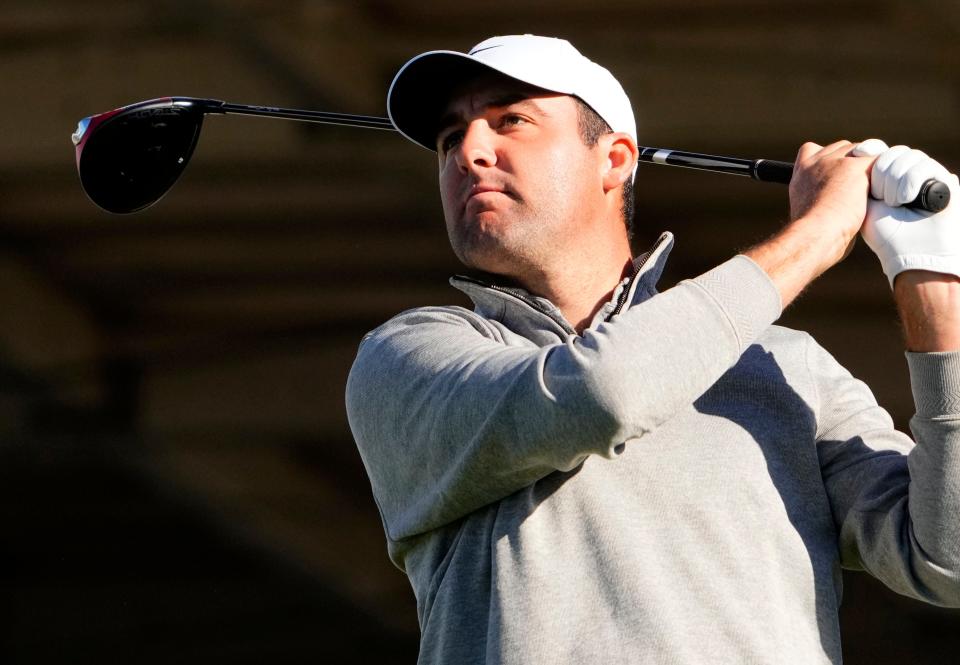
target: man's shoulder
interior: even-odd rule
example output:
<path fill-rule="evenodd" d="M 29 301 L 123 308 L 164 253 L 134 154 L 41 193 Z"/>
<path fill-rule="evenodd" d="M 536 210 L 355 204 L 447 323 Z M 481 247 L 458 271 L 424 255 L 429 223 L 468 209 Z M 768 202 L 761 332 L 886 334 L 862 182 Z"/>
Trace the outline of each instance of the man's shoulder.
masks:
<path fill-rule="evenodd" d="M 763 346 L 771 352 L 778 350 L 782 352 L 792 351 L 803 356 L 821 356 L 836 362 L 831 353 L 809 332 L 780 325 L 771 325 L 758 339 L 756 344 Z"/>
<path fill-rule="evenodd" d="M 751 359 L 756 359 L 762 356 L 775 363 L 783 373 L 790 374 L 799 371 L 805 374 L 809 372 L 811 355 L 818 357 L 822 355 L 832 358 L 828 352 L 820 346 L 811 334 L 805 331 L 778 325 L 770 325 L 744 353 L 738 365 L 750 364 Z"/>
<path fill-rule="evenodd" d="M 374 342 L 378 345 L 399 343 L 406 347 L 410 342 L 419 346 L 431 340 L 447 339 L 451 336 L 470 335 L 479 335 L 493 339 L 499 339 L 503 336 L 496 322 L 462 306 L 452 305 L 436 305 L 416 307 L 400 312 L 364 335 L 360 349 Z"/>
<path fill-rule="evenodd" d="M 810 377 L 829 377 L 833 378 L 849 376 L 849 372 L 828 349 L 823 346 L 808 332 L 774 324 L 766 330 L 751 348 L 754 356 L 761 352 L 773 358 L 784 373 L 800 371 Z M 751 355 L 750 350 L 744 354 L 745 358 Z"/>
<path fill-rule="evenodd" d="M 446 325 L 455 325 L 485 326 L 490 320 L 474 311 L 458 305 L 431 305 L 417 307 L 405 310 L 395 315 L 372 330 L 368 335 L 387 332 L 411 326 L 418 326 L 435 324 Z"/>

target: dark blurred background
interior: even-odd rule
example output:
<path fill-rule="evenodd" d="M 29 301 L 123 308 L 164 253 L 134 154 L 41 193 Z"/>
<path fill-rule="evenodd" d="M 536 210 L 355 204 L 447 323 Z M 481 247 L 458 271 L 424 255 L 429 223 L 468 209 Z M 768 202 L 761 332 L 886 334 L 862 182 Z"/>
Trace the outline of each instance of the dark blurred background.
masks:
<path fill-rule="evenodd" d="M 925 1 L 515 0 L 511 2 L 186 0 L 137 1 L 7 0 L 0 15 L 0 81 L 4 89 L 0 141 L 0 658 L 5 663 L 413 663 L 418 635 L 413 598 L 405 578 L 387 559 L 381 526 L 345 419 L 342 396 L 345 378 L 361 334 L 405 307 L 465 302 L 445 281 L 456 269 L 442 226 L 433 155 L 390 133 L 238 117 L 209 116 L 193 163 L 165 200 L 143 213 L 116 217 L 93 207 L 79 188 L 69 136 L 81 117 L 152 97 L 183 95 L 383 116 L 388 81 L 408 56 L 434 48 L 466 49 L 489 35 L 527 32 L 563 36 L 618 75 L 634 100 L 645 145 L 791 161 L 801 141 L 875 137 L 922 147 L 948 165 L 960 166 L 957 117 L 960 4 Z M 679 237 L 666 284 L 697 274 L 774 230 L 787 214 L 785 187 L 659 166 L 642 166 L 637 179 L 640 248 L 668 228 Z M 913 411 L 895 316 L 884 277 L 870 252 L 861 246 L 788 311 L 785 323 L 807 329 L 870 386 L 903 429 Z M 847 574 L 842 619 L 847 663 L 947 662 L 960 648 L 960 614 L 900 598 L 860 574 Z"/>

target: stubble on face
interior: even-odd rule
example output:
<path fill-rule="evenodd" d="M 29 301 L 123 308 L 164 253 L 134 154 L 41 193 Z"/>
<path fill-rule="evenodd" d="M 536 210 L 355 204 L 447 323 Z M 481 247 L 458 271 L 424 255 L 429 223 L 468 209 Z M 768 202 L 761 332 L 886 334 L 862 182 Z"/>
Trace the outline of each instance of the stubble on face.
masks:
<path fill-rule="evenodd" d="M 584 154 L 590 149 L 580 140 L 577 109 L 573 98 L 543 91 L 502 77 L 479 80 L 457 92 L 447 109 L 454 121 L 441 131 L 439 139 L 443 142 L 448 130 L 474 133 L 446 154 L 440 146 L 440 188 L 448 235 L 455 254 L 466 266 L 524 281 L 524 276 L 541 270 L 562 241 L 566 241 L 564 225 L 577 216 L 578 195 L 576 187 L 584 181 L 582 170 L 590 165 Z M 516 113 L 521 119 L 505 121 Z"/>

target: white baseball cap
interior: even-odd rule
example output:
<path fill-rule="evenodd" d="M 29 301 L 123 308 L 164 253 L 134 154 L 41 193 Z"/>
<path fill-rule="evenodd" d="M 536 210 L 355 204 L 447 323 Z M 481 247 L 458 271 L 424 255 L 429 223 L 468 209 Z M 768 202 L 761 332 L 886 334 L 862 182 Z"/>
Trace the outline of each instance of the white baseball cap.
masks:
<path fill-rule="evenodd" d="M 631 103 L 622 86 L 607 69 L 589 60 L 566 40 L 526 34 L 494 37 L 477 44 L 467 53 L 444 50 L 426 52 L 408 61 L 395 76 L 388 92 L 387 107 L 390 120 L 402 135 L 427 149 L 434 150 L 438 123 L 454 88 L 477 75 L 495 71 L 522 82 L 553 92 L 576 96 L 588 105 L 616 132 L 625 132 L 637 141 L 636 125 Z"/>

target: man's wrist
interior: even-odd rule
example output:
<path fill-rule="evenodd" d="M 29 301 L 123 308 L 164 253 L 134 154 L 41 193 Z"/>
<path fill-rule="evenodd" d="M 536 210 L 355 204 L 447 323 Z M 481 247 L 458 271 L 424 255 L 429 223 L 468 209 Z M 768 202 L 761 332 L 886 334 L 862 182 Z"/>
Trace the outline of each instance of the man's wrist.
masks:
<path fill-rule="evenodd" d="M 766 272 L 779 290 L 784 309 L 811 282 L 828 269 L 844 258 L 852 244 L 852 239 L 837 235 L 835 226 L 815 215 L 806 215 L 793 220 L 774 236 L 743 253 L 750 258 Z"/>
<path fill-rule="evenodd" d="M 932 352 L 960 350 L 960 277 L 952 275 L 920 270 L 908 270 L 897 275 L 894 284 L 894 296 L 901 319 L 907 350 L 915 352 Z"/>

